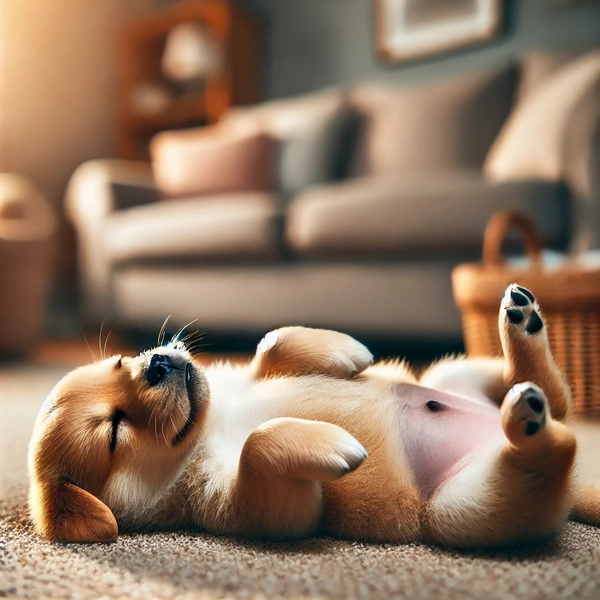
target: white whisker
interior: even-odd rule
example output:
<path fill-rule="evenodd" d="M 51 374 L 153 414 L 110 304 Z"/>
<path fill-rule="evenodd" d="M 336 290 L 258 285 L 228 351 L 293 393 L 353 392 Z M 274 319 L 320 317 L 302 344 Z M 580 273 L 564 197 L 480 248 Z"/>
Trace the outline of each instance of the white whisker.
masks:
<path fill-rule="evenodd" d="M 168 315 L 164 321 L 159 331 L 159 333 L 157 339 L 157 346 L 162 346 L 164 342 L 164 339 L 166 330 L 166 326 L 171 316 L 172 315 Z"/>
<path fill-rule="evenodd" d="M 85 342 L 95 362 L 97 360 L 94 353 L 91 348 L 91 347 L 83 330 L 81 326 L 79 328 L 83 336 Z"/>
<path fill-rule="evenodd" d="M 105 357 L 103 353 L 102 344 L 102 335 L 103 327 L 105 323 L 105 320 L 103 320 L 100 327 L 99 335 L 98 340 L 98 344 L 100 356 L 100 357 L 103 361 Z"/>

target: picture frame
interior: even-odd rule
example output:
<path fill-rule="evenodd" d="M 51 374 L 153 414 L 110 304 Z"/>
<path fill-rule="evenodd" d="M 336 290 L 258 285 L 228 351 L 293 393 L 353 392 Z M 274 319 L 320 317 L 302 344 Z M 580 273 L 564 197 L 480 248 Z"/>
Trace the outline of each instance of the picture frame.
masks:
<path fill-rule="evenodd" d="M 502 0 L 375 0 L 376 42 L 378 56 L 385 62 L 394 62 L 415 60 L 433 56 L 459 48 L 488 41 L 496 37 L 502 29 Z"/>

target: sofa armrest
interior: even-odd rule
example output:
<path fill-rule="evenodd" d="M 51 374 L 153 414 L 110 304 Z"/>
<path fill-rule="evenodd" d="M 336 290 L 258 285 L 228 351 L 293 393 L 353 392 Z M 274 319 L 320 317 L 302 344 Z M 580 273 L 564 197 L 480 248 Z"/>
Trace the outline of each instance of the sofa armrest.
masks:
<path fill-rule="evenodd" d="M 94 160 L 85 163 L 76 170 L 70 180 L 66 191 L 65 210 L 76 231 L 78 243 L 78 259 L 79 279 L 82 307 L 85 317 L 93 321 L 100 321 L 110 316 L 111 308 L 111 266 L 103 247 L 103 223 L 107 216 L 114 211 L 138 205 L 158 201 L 159 193 L 154 184 L 151 168 L 149 163 L 119 160 Z"/>
<path fill-rule="evenodd" d="M 150 164 L 145 162 L 118 160 L 92 160 L 83 164 L 75 170 L 69 182 L 66 193 L 65 206 L 67 215 L 76 227 L 89 222 L 97 223 L 113 211 L 155 201 L 160 197 L 158 191 L 155 187 Z"/>
<path fill-rule="evenodd" d="M 571 250 L 575 252 L 587 250 L 592 247 L 600 248 L 600 81 L 584 95 L 573 111 L 567 126 L 563 142 L 563 167 L 565 179 L 572 193 L 573 205 L 572 217 L 573 223 Z"/>

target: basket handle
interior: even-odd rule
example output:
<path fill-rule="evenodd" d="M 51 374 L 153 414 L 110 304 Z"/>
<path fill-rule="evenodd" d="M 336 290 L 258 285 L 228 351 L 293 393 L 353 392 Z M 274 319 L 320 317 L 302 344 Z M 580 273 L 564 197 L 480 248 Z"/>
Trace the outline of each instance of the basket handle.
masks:
<path fill-rule="evenodd" d="M 540 268 L 542 264 L 541 254 L 542 248 L 542 240 L 534 221 L 527 213 L 517 210 L 508 210 L 495 212 L 487 224 L 484 235 L 483 252 L 483 260 L 486 265 L 501 266 L 504 262 L 501 252 L 501 245 L 507 233 L 511 227 L 517 227 L 522 237 L 526 254 L 534 268 Z"/>

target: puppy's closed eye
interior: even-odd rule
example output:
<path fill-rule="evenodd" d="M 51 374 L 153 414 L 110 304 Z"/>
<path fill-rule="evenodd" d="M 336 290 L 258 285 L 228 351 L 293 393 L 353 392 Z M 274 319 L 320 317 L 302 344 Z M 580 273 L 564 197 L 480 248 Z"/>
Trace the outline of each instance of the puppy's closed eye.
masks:
<path fill-rule="evenodd" d="M 122 420 L 125 416 L 125 412 L 117 408 L 110 418 L 111 424 L 111 432 L 109 446 L 111 454 L 114 451 L 117 443 L 118 433 L 119 426 Z"/>

